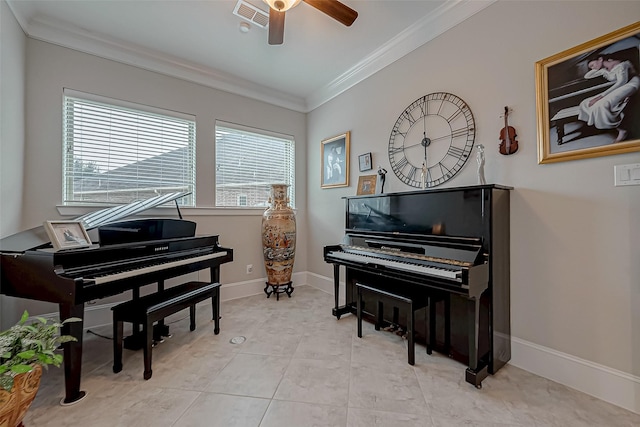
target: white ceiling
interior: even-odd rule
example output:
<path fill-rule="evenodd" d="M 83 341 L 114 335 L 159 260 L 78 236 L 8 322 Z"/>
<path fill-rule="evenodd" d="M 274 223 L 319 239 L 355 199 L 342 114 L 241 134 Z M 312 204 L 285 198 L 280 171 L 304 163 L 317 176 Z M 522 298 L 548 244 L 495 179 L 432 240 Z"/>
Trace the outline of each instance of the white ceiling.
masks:
<path fill-rule="evenodd" d="M 24 31 L 30 37 L 192 81 L 302 112 L 310 111 L 367 77 L 491 4 L 494 0 L 343 0 L 345 4 L 357 11 L 360 15 L 351 27 L 346 27 L 304 2 L 286 12 L 284 44 L 276 46 L 268 45 L 268 30 L 252 24 L 249 33 L 242 33 L 239 28 L 244 19 L 232 14 L 238 0 L 163 0 L 6 0 Z M 245 0 L 267 12 L 269 7 L 261 0 Z"/>

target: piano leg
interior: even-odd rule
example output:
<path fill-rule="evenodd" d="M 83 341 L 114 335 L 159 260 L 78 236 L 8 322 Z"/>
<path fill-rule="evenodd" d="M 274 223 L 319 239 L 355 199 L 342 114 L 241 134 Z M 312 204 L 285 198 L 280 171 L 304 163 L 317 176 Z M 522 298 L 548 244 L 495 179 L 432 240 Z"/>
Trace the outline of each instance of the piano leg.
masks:
<path fill-rule="evenodd" d="M 132 331 L 131 335 L 123 338 L 124 348 L 129 350 L 136 351 L 142 348 L 144 340 L 142 336 L 141 328 L 141 324 L 137 323 L 132 323 Z M 132 289 L 132 299 L 136 300 L 140 298 L 140 287 L 136 287 Z"/>
<path fill-rule="evenodd" d="M 479 369 L 479 349 L 480 309 L 480 298 L 470 298 L 467 303 L 468 311 L 468 328 L 469 350 L 469 367 L 467 368 L 465 377 L 466 381 L 476 386 L 476 388 L 482 388 L 482 380 L 488 376 L 488 368 L 485 366 Z"/>
<path fill-rule="evenodd" d="M 339 307 L 339 278 L 340 274 L 339 272 L 340 264 L 333 264 L 334 270 L 334 292 L 335 306 L 332 311 L 332 315 L 336 316 L 337 319 L 340 319 L 341 315 L 351 312 L 348 306 Z"/>
<path fill-rule="evenodd" d="M 334 293 L 335 305 L 334 312 L 333 314 L 338 318 L 336 319 L 340 319 L 340 313 L 338 313 L 339 301 L 339 271 L 340 265 L 338 264 L 333 264 L 334 270 Z"/>
<path fill-rule="evenodd" d="M 83 342 L 83 320 L 78 322 L 71 322 L 63 325 L 61 333 L 64 335 L 70 335 L 76 338 L 77 341 L 68 342 L 63 344 L 63 359 L 65 378 L 65 398 L 59 403 L 64 406 L 76 403 L 85 397 L 86 393 L 80 390 L 82 356 Z M 73 305 L 65 303 L 59 304 L 60 319 L 64 320 L 71 317 L 84 318 L 84 304 Z"/>
<path fill-rule="evenodd" d="M 165 324 L 164 319 L 159 321 L 153 327 L 153 340 L 156 342 L 163 342 L 165 337 L 170 338 L 171 336 L 169 326 Z M 159 280 L 157 283 L 157 292 L 162 292 L 165 288 L 164 284 L 164 280 Z"/>

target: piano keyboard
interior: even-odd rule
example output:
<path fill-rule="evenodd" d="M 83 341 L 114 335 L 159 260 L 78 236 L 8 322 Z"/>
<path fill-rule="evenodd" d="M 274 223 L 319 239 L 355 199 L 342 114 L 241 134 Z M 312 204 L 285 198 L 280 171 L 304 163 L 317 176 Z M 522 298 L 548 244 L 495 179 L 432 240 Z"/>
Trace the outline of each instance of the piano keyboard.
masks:
<path fill-rule="evenodd" d="M 164 262 L 153 265 L 147 265 L 143 267 L 126 270 L 111 274 L 84 279 L 84 283 L 88 285 L 98 285 L 125 279 L 132 277 L 164 270 L 176 267 L 195 263 L 225 256 L 228 254 L 225 250 L 194 257 L 188 257 L 172 261 Z"/>
<path fill-rule="evenodd" d="M 327 254 L 329 256 L 339 259 L 358 262 L 366 264 L 375 264 L 393 268 L 399 270 L 445 278 L 453 280 L 462 283 L 461 270 L 451 270 L 443 268 L 433 267 L 406 262 L 396 261 L 388 259 L 345 252 L 338 251 L 334 251 Z"/>

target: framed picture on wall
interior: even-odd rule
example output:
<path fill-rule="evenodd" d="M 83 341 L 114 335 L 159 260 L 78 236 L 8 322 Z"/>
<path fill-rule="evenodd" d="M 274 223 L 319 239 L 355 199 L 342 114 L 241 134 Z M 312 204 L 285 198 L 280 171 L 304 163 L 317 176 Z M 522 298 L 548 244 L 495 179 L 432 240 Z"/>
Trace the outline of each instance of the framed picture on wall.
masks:
<path fill-rule="evenodd" d="M 91 246 L 91 240 L 86 231 L 83 225 L 80 221 L 44 221 L 44 227 L 51 242 L 55 250 L 74 249 L 87 247 Z"/>
<path fill-rule="evenodd" d="M 541 60 L 535 63 L 536 87 L 536 108 L 538 135 L 538 163 L 549 163 L 640 151 L 640 51 L 640 23 L 636 23 Z"/>
<path fill-rule="evenodd" d="M 358 182 L 357 191 L 357 195 L 362 195 L 375 194 L 378 175 L 372 175 L 360 176 Z"/>
<path fill-rule="evenodd" d="M 325 188 L 344 187 L 349 185 L 349 160 L 350 138 L 350 131 L 321 141 L 321 188 Z"/>
<path fill-rule="evenodd" d="M 367 171 L 372 169 L 372 156 L 370 152 L 358 156 L 359 162 L 359 171 L 362 172 Z"/>

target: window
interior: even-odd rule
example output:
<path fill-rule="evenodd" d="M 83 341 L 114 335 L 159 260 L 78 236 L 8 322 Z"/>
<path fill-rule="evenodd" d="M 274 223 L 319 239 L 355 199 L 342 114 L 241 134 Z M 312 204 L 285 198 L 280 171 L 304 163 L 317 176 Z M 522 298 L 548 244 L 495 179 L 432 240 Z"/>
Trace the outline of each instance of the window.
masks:
<path fill-rule="evenodd" d="M 216 125 L 216 206 L 225 207 L 267 207 L 271 188 L 270 184 L 277 183 L 284 183 L 289 185 L 289 197 L 291 206 L 295 207 L 295 169 L 294 164 L 295 158 L 293 137 L 218 121 Z"/>
<path fill-rule="evenodd" d="M 65 90 L 63 114 L 63 204 L 93 203 L 122 204 L 176 191 L 191 192 L 189 196 L 179 199 L 178 203 L 187 206 L 195 206 L 195 118 L 191 116 L 72 91 Z"/>

